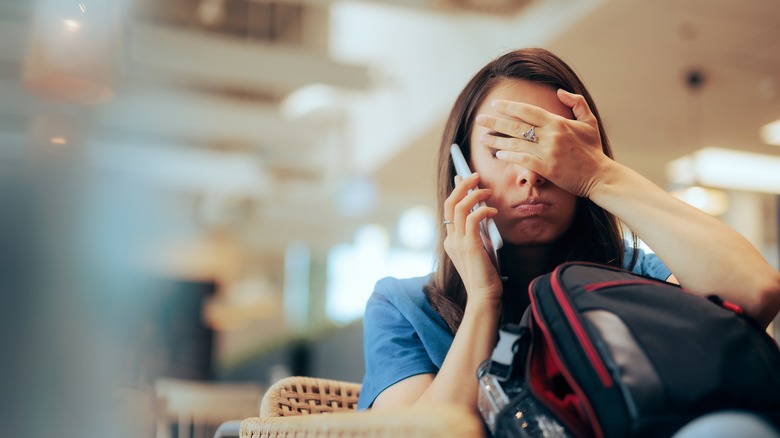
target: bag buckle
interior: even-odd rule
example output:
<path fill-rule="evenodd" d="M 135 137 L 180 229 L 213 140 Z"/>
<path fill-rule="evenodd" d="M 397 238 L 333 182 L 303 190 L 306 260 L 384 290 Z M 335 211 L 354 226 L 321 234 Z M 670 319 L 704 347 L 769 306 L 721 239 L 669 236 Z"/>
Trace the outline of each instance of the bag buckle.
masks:
<path fill-rule="evenodd" d="M 492 353 L 488 370 L 488 374 L 493 375 L 499 382 L 507 382 L 514 372 L 515 365 L 517 362 L 516 354 L 519 348 L 521 339 L 530 332 L 528 329 L 517 325 L 508 324 L 501 327 L 499 331 L 497 344 Z"/>

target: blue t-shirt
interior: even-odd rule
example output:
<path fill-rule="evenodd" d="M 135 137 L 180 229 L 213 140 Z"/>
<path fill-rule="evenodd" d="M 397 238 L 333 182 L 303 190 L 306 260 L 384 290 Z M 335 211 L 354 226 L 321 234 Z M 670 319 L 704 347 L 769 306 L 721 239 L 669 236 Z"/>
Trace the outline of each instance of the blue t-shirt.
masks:
<path fill-rule="evenodd" d="M 453 341 L 453 335 L 445 321 L 431 306 L 423 290 L 424 285 L 429 282 L 430 276 L 406 279 L 386 278 L 379 281 L 367 303 L 364 320 L 364 345 L 366 372 L 359 397 L 358 409 L 367 409 L 379 394 L 388 387 L 404 379 L 415 375 L 438 372 Z M 638 258 L 632 272 L 657 279 L 665 280 L 672 274 L 656 255 L 638 250 Z M 632 248 L 627 247 L 625 259 L 627 264 L 631 260 Z"/>

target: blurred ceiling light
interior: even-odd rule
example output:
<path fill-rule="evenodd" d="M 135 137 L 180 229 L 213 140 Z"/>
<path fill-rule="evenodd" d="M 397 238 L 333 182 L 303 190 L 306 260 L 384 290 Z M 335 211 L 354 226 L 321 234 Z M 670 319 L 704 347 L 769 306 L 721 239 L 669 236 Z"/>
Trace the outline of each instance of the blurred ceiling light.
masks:
<path fill-rule="evenodd" d="M 383 226 L 376 224 L 365 224 L 356 231 L 354 237 L 354 245 L 356 249 L 366 255 L 377 253 L 383 255 L 385 254 L 390 245 L 390 240 L 388 232 Z"/>
<path fill-rule="evenodd" d="M 296 120 L 324 110 L 334 110 L 341 107 L 343 99 L 338 92 L 333 87 L 323 84 L 310 84 L 294 91 L 284 98 L 280 105 L 280 109 L 282 116 L 288 120 Z"/>
<path fill-rule="evenodd" d="M 695 186 L 677 190 L 671 192 L 672 195 L 697 208 L 713 216 L 720 216 L 728 210 L 729 206 L 728 197 L 726 193 L 721 190 L 711 189 L 698 186 Z"/>
<path fill-rule="evenodd" d="M 35 115 L 28 126 L 29 157 L 39 163 L 62 163 L 62 159 L 73 160 L 74 164 L 79 161 L 83 162 L 83 158 L 86 151 L 84 124 L 77 113 L 45 111 L 44 110 Z"/>
<path fill-rule="evenodd" d="M 762 126 L 760 133 L 761 139 L 764 143 L 772 145 L 780 146 L 780 119 Z"/>
<path fill-rule="evenodd" d="M 81 27 L 81 22 L 78 21 L 73 19 L 66 19 L 62 21 L 62 22 L 66 30 L 71 31 L 76 31 L 80 29 Z"/>
<path fill-rule="evenodd" d="M 528 0 L 441 0 L 440 4 L 444 6 L 452 6 L 460 8 L 499 15 L 515 15 L 525 8 L 531 2 Z"/>
<path fill-rule="evenodd" d="M 224 0 L 202 0 L 198 6 L 198 17 L 202 24 L 209 26 L 214 26 L 222 23 L 225 17 L 225 11 Z"/>
<path fill-rule="evenodd" d="M 433 243 L 436 230 L 434 223 L 434 214 L 432 209 L 427 206 L 418 206 L 405 210 L 399 218 L 398 225 L 398 235 L 402 244 L 409 248 L 418 250 L 425 249 L 429 249 Z"/>
<path fill-rule="evenodd" d="M 687 185 L 700 185 L 717 188 L 776 194 L 780 194 L 780 156 L 760 154 L 713 147 L 708 147 L 674 160 L 667 165 L 667 175 L 671 183 Z"/>
<path fill-rule="evenodd" d="M 87 105 L 102 103 L 113 96 L 115 59 L 119 56 L 120 45 L 117 0 L 104 0 L 90 4 L 89 10 L 84 2 L 70 0 L 38 0 L 23 67 L 22 82 L 28 90 L 43 98 Z"/>
<path fill-rule="evenodd" d="M 375 209 L 378 199 L 378 189 L 375 182 L 369 178 L 363 177 L 355 177 L 344 180 L 334 193 L 334 201 L 338 212 L 342 217 L 349 218 L 355 218 L 364 217 L 371 213 Z"/>

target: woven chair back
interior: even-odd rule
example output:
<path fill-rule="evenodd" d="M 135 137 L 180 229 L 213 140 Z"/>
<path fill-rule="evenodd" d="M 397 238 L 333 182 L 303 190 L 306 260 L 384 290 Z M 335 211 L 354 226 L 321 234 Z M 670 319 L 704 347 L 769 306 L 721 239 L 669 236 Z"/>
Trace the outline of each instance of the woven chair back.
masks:
<path fill-rule="evenodd" d="M 272 385 L 264 395 L 261 405 L 260 413 L 261 417 L 280 417 L 348 411 L 355 411 L 361 386 L 357 383 L 345 382 L 326 379 L 293 376 L 282 379 Z"/>

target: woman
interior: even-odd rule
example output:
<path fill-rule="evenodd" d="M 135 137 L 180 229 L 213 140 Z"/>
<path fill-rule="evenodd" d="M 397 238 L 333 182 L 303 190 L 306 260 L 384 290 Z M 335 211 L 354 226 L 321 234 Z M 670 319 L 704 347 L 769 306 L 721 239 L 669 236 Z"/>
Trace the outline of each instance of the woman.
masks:
<path fill-rule="evenodd" d="M 443 220 L 436 273 L 424 278 L 380 281 L 366 308 L 365 321 L 366 373 L 358 407 L 380 409 L 429 401 L 447 401 L 475 407 L 477 394 L 476 369 L 493 351 L 500 322 L 518 321 L 528 304 L 526 289 L 530 280 L 566 260 L 585 260 L 621 267 L 648 276 L 682 284 L 686 289 L 704 295 L 716 294 L 743 307 L 746 313 L 766 327 L 780 307 L 780 276 L 749 243 L 721 222 L 681 202 L 630 169 L 612 160 L 612 152 L 595 106 L 583 84 L 563 61 L 543 49 L 524 49 L 508 53 L 489 63 L 472 78 L 454 104 L 439 148 L 438 210 Z M 478 222 L 487 217 L 493 218 L 505 242 L 499 256 L 508 281 L 502 282 L 482 245 Z M 458 142 L 474 174 L 464 179 L 456 178 L 449 156 L 450 144 Z M 630 245 L 623 241 L 621 220 L 658 254 L 646 254 L 636 248 L 636 236 Z M 471 210 L 481 200 L 486 206 Z"/>

